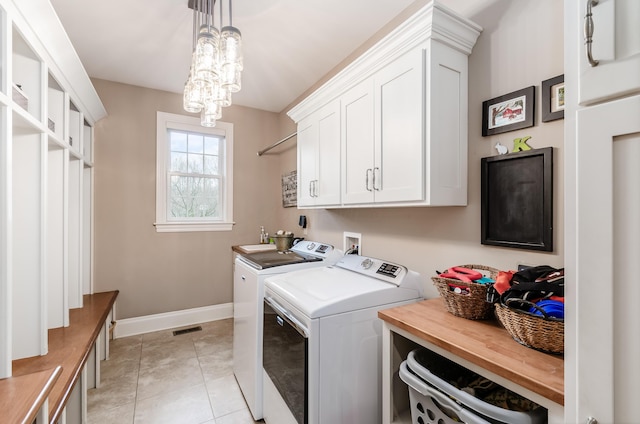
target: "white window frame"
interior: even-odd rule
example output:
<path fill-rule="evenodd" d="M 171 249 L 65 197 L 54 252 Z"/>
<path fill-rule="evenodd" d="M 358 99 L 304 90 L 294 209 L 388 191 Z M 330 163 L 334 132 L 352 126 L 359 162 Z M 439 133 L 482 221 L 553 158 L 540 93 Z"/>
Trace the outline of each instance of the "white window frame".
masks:
<path fill-rule="evenodd" d="M 199 118 L 157 111 L 157 145 L 156 168 L 156 219 L 155 226 L 157 232 L 183 232 L 206 231 L 230 231 L 235 223 L 233 219 L 233 124 L 218 121 L 213 128 L 201 127 Z M 224 182 L 221 186 L 223 190 L 222 199 L 223 204 L 222 219 L 218 219 L 191 221 L 169 220 L 167 216 L 167 199 L 169 160 L 169 146 L 168 133 L 170 129 L 223 136 L 225 140 L 224 147 Z"/>

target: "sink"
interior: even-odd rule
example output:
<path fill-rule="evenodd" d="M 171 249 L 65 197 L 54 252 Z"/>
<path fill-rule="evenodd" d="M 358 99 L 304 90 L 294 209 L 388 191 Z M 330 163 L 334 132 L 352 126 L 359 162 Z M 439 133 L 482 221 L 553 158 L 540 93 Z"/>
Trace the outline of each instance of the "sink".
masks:
<path fill-rule="evenodd" d="M 249 253 L 254 252 L 269 250 L 275 250 L 277 245 L 273 244 L 256 244 L 254 245 L 242 245 L 238 247 L 242 249 Z"/>

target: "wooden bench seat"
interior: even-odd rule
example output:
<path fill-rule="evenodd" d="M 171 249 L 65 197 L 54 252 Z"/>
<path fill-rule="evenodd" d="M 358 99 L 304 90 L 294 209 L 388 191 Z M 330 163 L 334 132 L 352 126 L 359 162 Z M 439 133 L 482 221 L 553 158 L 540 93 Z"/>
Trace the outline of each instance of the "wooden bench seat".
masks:
<path fill-rule="evenodd" d="M 52 329 L 48 331 L 48 355 L 14 360 L 12 372 L 13 377 L 18 377 L 53 369 L 62 366 L 61 374 L 49 393 L 49 423 L 55 423 L 60 419 L 71 393 L 79 379 L 96 340 L 115 302 L 119 291 L 110 291 L 83 296 L 83 308 L 70 309 L 69 314 L 70 326 Z"/>
<path fill-rule="evenodd" d="M 54 385 L 60 376 L 63 369 L 59 366 L 52 369 L 0 380 L 0 411 L 3 411 L 3 422 L 11 423 L 30 424 L 36 419 L 41 408 L 47 399 Z"/>

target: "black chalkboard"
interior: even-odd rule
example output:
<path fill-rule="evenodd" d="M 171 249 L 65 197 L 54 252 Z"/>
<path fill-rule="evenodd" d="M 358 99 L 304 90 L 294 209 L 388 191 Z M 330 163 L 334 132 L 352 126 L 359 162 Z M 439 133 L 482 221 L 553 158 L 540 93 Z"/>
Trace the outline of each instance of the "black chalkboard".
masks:
<path fill-rule="evenodd" d="M 481 158 L 481 244 L 546 251 L 553 251 L 552 241 L 553 161 L 553 147 L 548 147 L 503 155 Z"/>

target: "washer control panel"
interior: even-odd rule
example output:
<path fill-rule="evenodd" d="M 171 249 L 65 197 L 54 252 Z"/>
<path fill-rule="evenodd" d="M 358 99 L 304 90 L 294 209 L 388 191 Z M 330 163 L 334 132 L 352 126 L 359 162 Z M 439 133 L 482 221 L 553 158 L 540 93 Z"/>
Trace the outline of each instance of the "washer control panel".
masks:
<path fill-rule="evenodd" d="M 315 241 L 301 240 L 293 246 L 290 250 L 303 256 L 313 256 L 317 257 L 324 258 L 328 257 L 334 250 L 332 245 L 316 242 Z"/>

